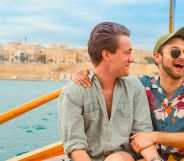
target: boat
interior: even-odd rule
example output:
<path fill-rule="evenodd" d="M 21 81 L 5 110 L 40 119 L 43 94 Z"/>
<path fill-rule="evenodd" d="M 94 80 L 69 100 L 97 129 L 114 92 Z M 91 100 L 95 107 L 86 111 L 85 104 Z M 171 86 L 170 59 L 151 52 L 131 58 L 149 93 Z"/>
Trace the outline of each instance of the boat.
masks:
<path fill-rule="evenodd" d="M 51 144 L 39 149 L 37 149 L 33 151 L 8 159 L 7 161 L 52 161 L 64 161 L 66 156 L 64 153 L 64 147 L 62 142 L 60 141 L 59 140 L 58 142 Z M 46 95 L 42 96 L 24 104 L 14 108 L 0 115 L 0 124 L 6 123 L 6 122 L 11 120 L 22 115 L 23 114 L 40 106 L 46 103 L 58 98 L 62 93 L 62 89 L 58 89 L 58 90 L 52 92 Z M 173 32 L 174 26 L 174 16 L 173 18 L 174 6 L 175 0 L 170 0 L 170 8 L 169 27 L 169 32 Z M 174 161 L 174 160 L 171 155 L 171 157 L 167 160 L 170 161 Z"/>

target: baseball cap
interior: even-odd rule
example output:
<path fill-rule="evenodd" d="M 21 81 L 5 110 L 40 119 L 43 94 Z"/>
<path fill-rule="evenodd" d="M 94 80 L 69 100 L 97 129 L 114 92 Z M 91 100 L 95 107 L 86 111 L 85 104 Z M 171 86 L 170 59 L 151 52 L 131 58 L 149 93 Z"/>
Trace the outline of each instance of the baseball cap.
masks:
<path fill-rule="evenodd" d="M 172 38 L 176 36 L 179 36 L 184 37 L 184 27 L 181 28 L 176 31 L 177 32 L 169 33 L 167 34 L 162 36 L 158 39 L 154 48 L 154 52 L 157 52 L 159 48 Z"/>

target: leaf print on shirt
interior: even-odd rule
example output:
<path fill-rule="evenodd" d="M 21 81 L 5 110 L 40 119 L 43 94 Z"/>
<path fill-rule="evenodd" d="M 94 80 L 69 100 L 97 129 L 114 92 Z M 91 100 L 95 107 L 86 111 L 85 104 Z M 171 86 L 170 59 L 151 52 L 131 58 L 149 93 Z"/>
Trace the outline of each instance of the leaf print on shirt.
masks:
<path fill-rule="evenodd" d="M 154 110 L 154 111 L 156 119 L 161 120 L 163 120 L 164 121 L 167 116 L 168 118 L 168 114 L 164 112 L 166 111 L 163 109 L 158 109 Z"/>
<path fill-rule="evenodd" d="M 174 99 L 176 100 L 173 100 L 172 107 L 176 108 L 176 109 L 173 116 L 175 117 L 184 118 L 184 94 L 183 94 L 179 95 L 179 96 Z"/>
<path fill-rule="evenodd" d="M 155 114 L 156 119 L 161 120 L 163 120 L 164 122 L 165 118 L 166 118 L 170 115 L 172 114 L 171 105 L 169 105 L 168 100 L 166 97 L 161 103 L 161 108 L 157 109 L 153 111 Z"/>
<path fill-rule="evenodd" d="M 183 118 L 184 116 L 184 109 L 181 109 L 177 108 L 174 113 L 174 117 L 176 117 Z"/>

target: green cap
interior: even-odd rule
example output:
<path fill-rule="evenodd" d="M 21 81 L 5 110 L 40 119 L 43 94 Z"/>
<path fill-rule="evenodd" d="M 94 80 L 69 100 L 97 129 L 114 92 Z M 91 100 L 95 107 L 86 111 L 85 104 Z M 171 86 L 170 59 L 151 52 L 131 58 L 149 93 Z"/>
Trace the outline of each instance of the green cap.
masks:
<path fill-rule="evenodd" d="M 180 36 L 184 38 L 184 27 L 183 27 L 179 29 L 175 32 L 167 34 L 162 36 L 158 39 L 154 48 L 154 52 L 157 52 L 159 48 L 172 38 L 175 36 Z"/>

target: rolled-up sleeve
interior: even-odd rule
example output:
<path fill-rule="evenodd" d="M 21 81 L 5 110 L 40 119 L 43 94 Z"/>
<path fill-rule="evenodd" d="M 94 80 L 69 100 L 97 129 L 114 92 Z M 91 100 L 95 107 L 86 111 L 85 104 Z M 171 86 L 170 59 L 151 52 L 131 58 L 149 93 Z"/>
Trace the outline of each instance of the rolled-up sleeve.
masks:
<path fill-rule="evenodd" d="M 83 96 L 82 87 L 78 87 L 77 85 L 69 83 L 71 84 L 67 85 L 64 89 L 59 101 L 59 114 L 61 130 L 61 137 L 64 144 L 64 149 L 66 154 L 68 155 L 74 150 L 80 149 L 84 149 L 86 150 L 88 149 L 87 138 L 85 132 L 84 125 L 83 110 Z"/>

